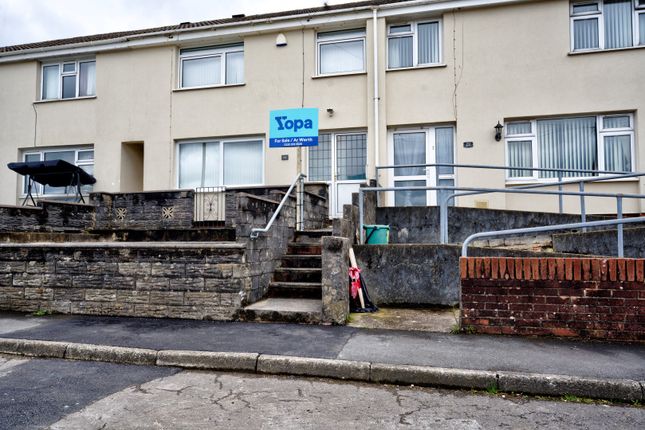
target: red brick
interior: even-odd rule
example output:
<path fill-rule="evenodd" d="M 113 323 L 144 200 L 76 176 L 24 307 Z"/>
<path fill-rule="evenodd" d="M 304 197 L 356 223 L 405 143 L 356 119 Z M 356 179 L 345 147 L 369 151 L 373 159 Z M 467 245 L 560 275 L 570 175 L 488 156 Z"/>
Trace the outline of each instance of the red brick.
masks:
<path fill-rule="evenodd" d="M 582 279 L 586 281 L 592 280 L 591 261 L 592 260 L 584 258 L 586 259 L 582 259 Z"/>
<path fill-rule="evenodd" d="M 539 268 L 539 278 L 540 280 L 544 280 L 548 279 L 548 260 L 544 258 L 542 258 L 538 260 Z"/>
<path fill-rule="evenodd" d="M 636 279 L 634 279 L 638 282 L 645 282 L 645 260 L 641 259 L 637 259 L 635 264 L 636 268 Z"/>
<path fill-rule="evenodd" d="M 629 281 L 634 281 L 635 279 L 635 260 L 633 259 L 628 259 L 625 261 L 626 265 L 626 280 Z"/>
<path fill-rule="evenodd" d="M 638 291 L 634 290 L 613 290 L 612 293 L 612 297 L 619 298 L 629 298 L 638 299 Z M 644 309 L 645 307 L 645 303 L 643 303 Z"/>
<path fill-rule="evenodd" d="M 468 259 L 467 257 L 468 271 L 468 277 L 472 279 L 474 279 L 476 278 L 475 273 L 475 260 L 473 257 L 469 257 Z"/>
<path fill-rule="evenodd" d="M 468 273 L 467 260 L 467 259 L 462 257 L 459 261 L 460 269 L 460 278 L 463 279 L 467 278 Z"/>
<path fill-rule="evenodd" d="M 618 276 L 620 281 L 624 281 L 627 279 L 626 274 L 626 260 L 622 258 L 618 259 L 617 260 L 617 266 Z"/>
<path fill-rule="evenodd" d="M 499 258 L 499 278 L 502 279 L 508 279 L 507 266 L 507 258 Z"/>
<path fill-rule="evenodd" d="M 476 327 L 476 331 L 479 333 L 484 334 L 501 334 L 502 332 L 500 327 L 496 327 L 484 326 L 482 327 Z"/>
<path fill-rule="evenodd" d="M 481 325 L 485 326 L 489 325 L 489 319 L 476 319 L 474 322 L 475 325 Z"/>
<path fill-rule="evenodd" d="M 550 280 L 554 280 L 556 279 L 557 269 L 557 260 L 554 258 L 549 258 L 547 259 L 548 263 L 548 279 Z"/>
<path fill-rule="evenodd" d="M 564 259 L 565 267 L 565 275 L 564 279 L 567 280 L 573 280 L 573 260 L 570 258 L 566 258 Z"/>
<path fill-rule="evenodd" d="M 515 265 L 516 259 L 512 258 L 507 258 L 506 261 L 507 272 L 508 276 L 507 279 L 516 279 L 515 274 Z"/>
<path fill-rule="evenodd" d="M 488 279 L 492 278 L 491 277 L 491 259 L 489 258 L 484 258 L 483 262 L 484 268 L 484 277 Z"/>
<path fill-rule="evenodd" d="M 532 264 L 531 259 L 527 258 L 523 258 L 522 260 L 523 270 L 523 279 L 525 280 L 529 280 L 533 279 L 532 276 Z"/>
<path fill-rule="evenodd" d="M 608 280 L 609 276 L 609 264 L 607 259 L 603 259 L 600 261 L 601 267 L 601 275 L 600 280 L 604 281 Z"/>
<path fill-rule="evenodd" d="M 573 265 L 572 269 L 573 277 L 572 279 L 578 281 L 582 280 L 582 264 L 581 259 L 575 258 L 577 259 L 573 259 L 572 263 Z"/>
<path fill-rule="evenodd" d="M 596 259 L 592 259 L 591 262 L 591 279 L 596 281 L 600 280 L 600 270 L 601 272 L 600 265 L 600 260 Z"/>
<path fill-rule="evenodd" d="M 565 271 L 565 259 L 563 258 L 559 258 L 556 260 L 557 270 L 557 274 L 556 276 L 557 280 L 564 280 L 566 276 Z"/>
<path fill-rule="evenodd" d="M 617 279 L 617 263 L 616 259 L 609 259 L 608 262 L 609 266 L 608 273 L 608 280 L 612 281 L 616 281 Z"/>
<path fill-rule="evenodd" d="M 517 333 L 516 329 L 515 327 L 507 326 L 502 326 L 501 328 L 500 326 L 501 332 L 502 334 L 509 335 L 513 335 Z"/>
<path fill-rule="evenodd" d="M 481 278 L 482 272 L 482 259 L 480 258 L 475 258 L 475 273 L 474 277 L 477 278 Z"/>
<path fill-rule="evenodd" d="M 499 267 L 500 259 L 498 258 L 492 258 L 491 261 L 491 279 L 498 279 L 502 278 L 499 273 Z"/>
<path fill-rule="evenodd" d="M 554 335 L 554 336 L 563 337 L 573 337 L 578 335 L 576 332 L 570 329 L 566 328 L 554 328 L 550 330 L 550 333 Z"/>

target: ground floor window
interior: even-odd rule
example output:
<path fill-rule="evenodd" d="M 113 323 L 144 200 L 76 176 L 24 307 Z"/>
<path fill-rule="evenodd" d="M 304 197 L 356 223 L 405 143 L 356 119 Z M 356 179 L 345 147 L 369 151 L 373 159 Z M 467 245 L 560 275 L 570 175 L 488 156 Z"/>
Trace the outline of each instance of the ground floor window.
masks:
<path fill-rule="evenodd" d="M 94 150 L 90 147 L 82 147 L 80 148 L 67 148 L 45 149 L 35 151 L 31 150 L 23 152 L 23 161 L 27 162 L 42 161 L 46 161 L 60 159 L 80 167 L 92 176 L 94 172 Z M 73 195 L 76 191 L 75 187 L 56 187 L 44 186 L 34 183 L 32 187 L 32 193 L 46 196 L 69 195 Z M 93 189 L 93 185 L 85 185 L 81 187 L 82 193 L 90 193 Z M 25 177 L 23 184 L 23 195 L 27 195 L 28 181 L 28 177 Z"/>
<path fill-rule="evenodd" d="M 263 139 L 258 138 L 254 139 L 223 139 L 182 142 L 178 143 L 178 188 L 191 188 L 221 186 L 260 185 L 264 183 L 264 172 Z"/>
<path fill-rule="evenodd" d="M 538 172 L 530 169 L 533 168 L 589 170 L 589 173 L 571 172 L 562 172 L 562 177 L 573 177 L 596 176 L 598 171 L 632 172 L 634 168 L 634 127 L 632 114 L 605 115 L 550 118 L 510 122 L 506 124 L 506 152 L 507 166 L 514 168 L 508 171 L 507 176 L 508 180 L 523 180 L 552 179 L 558 177 L 558 171 Z"/>
<path fill-rule="evenodd" d="M 398 129 L 390 132 L 390 162 L 394 165 L 454 164 L 454 125 L 425 127 L 411 129 Z M 391 174 L 393 187 L 455 186 L 455 168 L 451 166 L 428 167 L 419 166 L 394 168 Z M 394 192 L 394 205 L 399 206 L 424 206 L 438 202 L 449 192 L 441 191 L 437 195 L 434 191 L 414 190 L 403 190 Z"/>

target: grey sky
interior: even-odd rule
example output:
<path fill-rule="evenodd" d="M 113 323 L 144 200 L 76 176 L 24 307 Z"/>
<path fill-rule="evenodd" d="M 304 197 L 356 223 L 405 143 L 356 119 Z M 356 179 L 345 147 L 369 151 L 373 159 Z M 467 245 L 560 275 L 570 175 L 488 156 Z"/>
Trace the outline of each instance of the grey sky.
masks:
<path fill-rule="evenodd" d="M 249 14 L 322 6 L 324 0 L 237 0 L 233 1 L 211 0 L 0 0 L 0 46 L 4 46 L 77 36 L 175 24 L 186 21 L 197 21 L 227 17 L 239 13 Z M 328 4 L 337 4 L 358 0 L 331 0 Z"/>

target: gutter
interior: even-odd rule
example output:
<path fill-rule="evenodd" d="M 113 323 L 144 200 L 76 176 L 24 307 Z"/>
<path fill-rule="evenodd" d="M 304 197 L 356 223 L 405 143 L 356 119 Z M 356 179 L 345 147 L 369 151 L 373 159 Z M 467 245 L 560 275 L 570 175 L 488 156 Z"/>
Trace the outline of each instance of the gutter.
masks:
<path fill-rule="evenodd" d="M 111 46 L 109 45 L 127 44 L 133 41 L 151 38 L 157 36 L 165 36 L 172 40 L 175 36 L 180 37 L 185 34 L 239 27 L 240 33 L 244 33 L 245 27 L 251 28 L 259 24 L 276 24 L 280 30 L 280 23 L 296 20 L 303 21 L 311 26 L 319 24 L 311 19 L 343 15 L 374 10 L 374 5 L 365 6 L 329 11 L 322 11 L 308 14 L 289 15 L 266 19 L 256 19 L 243 22 L 233 22 L 186 29 L 175 29 L 120 37 L 113 39 L 85 42 L 75 44 L 36 48 L 0 53 L 0 63 L 12 62 L 66 54 L 58 54 L 62 51 L 73 51 L 68 53 L 74 55 L 74 51 L 86 48 L 101 47 L 106 46 L 105 50 L 131 48 L 131 46 Z M 436 12 L 459 8 L 467 8 L 481 6 L 493 6 L 514 3 L 522 3 L 530 0 L 445 0 L 441 1 L 431 0 L 416 0 L 411 2 L 386 4 L 375 7 L 383 11 L 380 17 L 398 15 L 417 12 L 406 9 L 428 6 L 423 12 Z M 170 42 L 166 40 L 148 43 L 142 43 L 141 46 L 156 45 Z M 346 20 L 366 18 L 360 15 Z M 330 22 L 321 20 L 320 24 Z M 51 52 L 51 55 L 42 55 Z"/>

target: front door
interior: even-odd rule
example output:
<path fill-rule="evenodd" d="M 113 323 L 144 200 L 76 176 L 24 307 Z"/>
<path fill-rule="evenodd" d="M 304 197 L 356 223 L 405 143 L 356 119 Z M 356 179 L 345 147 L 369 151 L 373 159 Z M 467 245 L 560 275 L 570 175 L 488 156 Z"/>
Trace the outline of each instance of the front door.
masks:
<path fill-rule="evenodd" d="M 394 165 L 429 164 L 438 163 L 454 163 L 454 126 L 442 126 L 440 127 L 428 127 L 405 130 L 395 130 L 390 133 L 390 163 Z M 408 167 L 394 168 L 390 173 L 392 187 L 421 187 L 454 186 L 454 168 L 445 166 L 437 169 L 433 167 Z M 437 192 L 429 190 L 403 190 L 394 192 L 394 197 L 387 200 L 397 206 L 418 206 L 437 205 Z"/>
<path fill-rule="evenodd" d="M 342 217 L 343 205 L 351 203 L 352 193 L 357 193 L 360 185 L 366 183 L 366 170 L 367 136 L 365 132 L 349 132 L 345 133 L 320 133 L 318 146 L 309 148 L 308 157 L 309 172 L 308 181 L 323 181 L 329 184 L 329 209 L 331 218 Z"/>

